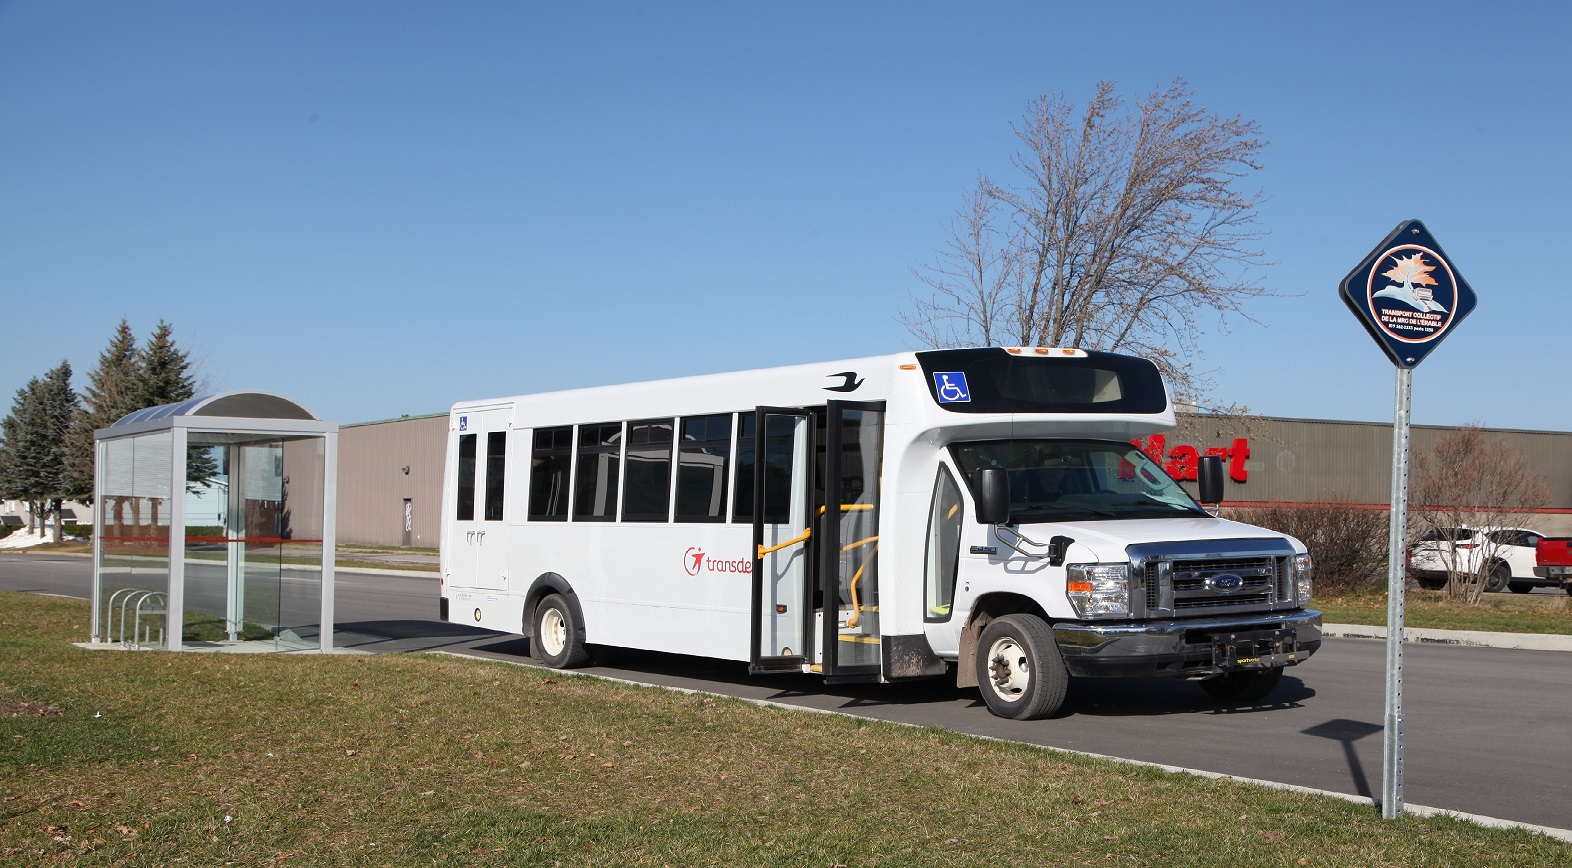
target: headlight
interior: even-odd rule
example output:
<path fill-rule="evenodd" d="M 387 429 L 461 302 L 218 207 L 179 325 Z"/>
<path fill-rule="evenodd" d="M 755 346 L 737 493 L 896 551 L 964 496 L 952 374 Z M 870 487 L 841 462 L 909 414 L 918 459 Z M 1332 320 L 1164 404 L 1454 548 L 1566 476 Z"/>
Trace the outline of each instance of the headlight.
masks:
<path fill-rule="evenodd" d="M 1312 594 L 1312 558 L 1308 553 L 1294 556 L 1291 562 L 1291 568 L 1295 581 L 1297 601 L 1300 605 L 1305 605 L 1310 602 Z"/>
<path fill-rule="evenodd" d="M 1130 611 L 1129 594 L 1128 563 L 1110 564 L 1067 564 L 1067 596 L 1080 617 L 1086 618 L 1128 615 Z"/>

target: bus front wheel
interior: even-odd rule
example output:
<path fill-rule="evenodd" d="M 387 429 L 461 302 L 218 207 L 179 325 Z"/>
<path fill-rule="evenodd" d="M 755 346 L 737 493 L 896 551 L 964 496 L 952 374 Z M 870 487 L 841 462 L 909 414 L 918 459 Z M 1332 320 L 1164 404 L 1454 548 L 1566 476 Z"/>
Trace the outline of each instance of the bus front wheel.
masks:
<path fill-rule="evenodd" d="M 541 600 L 535 611 L 533 641 L 542 661 L 551 667 L 561 669 L 581 666 L 588 662 L 589 656 L 580 637 L 582 626 L 577 623 L 573 611 L 560 595 L 550 594 Z"/>
<path fill-rule="evenodd" d="M 988 623 L 979 639 L 976 666 L 979 690 L 988 709 L 997 716 L 1021 720 L 1033 720 L 1049 716 L 1061 708 L 1068 686 L 1068 673 L 1049 626 L 1043 619 L 1031 614 L 1015 614 L 1000 617 Z"/>

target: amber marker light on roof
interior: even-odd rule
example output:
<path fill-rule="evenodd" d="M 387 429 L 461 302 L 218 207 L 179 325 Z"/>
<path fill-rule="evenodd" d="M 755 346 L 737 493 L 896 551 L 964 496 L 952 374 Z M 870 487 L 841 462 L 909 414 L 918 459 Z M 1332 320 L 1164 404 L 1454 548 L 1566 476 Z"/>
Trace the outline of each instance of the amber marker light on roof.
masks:
<path fill-rule="evenodd" d="M 918 366 L 914 364 L 903 364 L 899 366 L 899 370 L 916 370 Z"/>

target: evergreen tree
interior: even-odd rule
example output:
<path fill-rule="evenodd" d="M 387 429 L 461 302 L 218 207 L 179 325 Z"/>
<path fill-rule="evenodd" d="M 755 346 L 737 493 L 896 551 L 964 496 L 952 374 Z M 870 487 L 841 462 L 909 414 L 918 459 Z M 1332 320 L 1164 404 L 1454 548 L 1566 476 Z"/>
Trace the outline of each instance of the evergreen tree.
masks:
<path fill-rule="evenodd" d="M 0 499 L 25 499 L 22 492 L 26 489 L 19 476 L 16 453 L 21 442 L 21 419 L 25 413 L 27 397 L 37 384 L 35 377 L 17 391 L 13 404 L 12 412 L 0 420 Z"/>
<path fill-rule="evenodd" d="M 40 378 L 32 378 L 17 394 L 11 414 L 0 427 L 5 437 L 3 448 L 5 455 L 0 461 L 3 476 L 0 480 L 0 495 L 29 501 L 34 521 L 55 515 L 55 542 L 61 541 L 63 530 L 59 518 L 66 495 L 66 470 L 67 442 L 78 401 L 70 384 L 72 367 L 64 361 Z"/>
<path fill-rule="evenodd" d="M 66 470 L 67 497 L 86 503 L 92 503 L 95 455 L 94 431 L 110 426 L 137 408 L 132 405 L 129 393 L 140 366 L 135 337 L 126 319 L 122 318 L 107 347 L 100 354 L 97 368 L 89 374 L 88 384 L 81 394 L 82 402 L 73 419 Z"/>
<path fill-rule="evenodd" d="M 190 371 L 189 354 L 177 347 L 172 336 L 172 326 L 161 319 L 157 328 L 137 355 L 137 368 L 130 378 L 127 393 L 129 411 L 185 401 L 195 396 L 195 383 Z"/>
<path fill-rule="evenodd" d="M 157 328 L 137 355 L 137 368 L 130 377 L 127 392 L 128 403 L 125 412 L 187 401 L 196 396 L 196 383 L 190 369 L 189 353 L 178 348 L 172 336 L 172 326 L 161 319 Z M 207 447 L 190 447 L 187 452 L 187 489 L 195 494 L 217 474 L 218 467 Z"/>

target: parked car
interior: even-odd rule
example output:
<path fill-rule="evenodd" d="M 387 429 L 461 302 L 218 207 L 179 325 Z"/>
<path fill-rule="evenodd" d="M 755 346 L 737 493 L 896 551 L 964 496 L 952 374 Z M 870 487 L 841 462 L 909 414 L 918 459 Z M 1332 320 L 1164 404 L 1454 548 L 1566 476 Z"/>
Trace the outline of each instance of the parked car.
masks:
<path fill-rule="evenodd" d="M 1534 571 L 1536 576 L 1543 580 L 1561 583 L 1567 594 L 1572 596 L 1572 538 L 1560 537 L 1545 537 L 1540 540 L 1536 554 L 1537 565 Z"/>
<path fill-rule="evenodd" d="M 1439 589 L 1446 585 L 1449 565 L 1455 564 L 1459 570 L 1472 571 L 1477 567 L 1481 556 L 1489 556 L 1484 589 L 1488 591 L 1510 590 L 1515 593 L 1527 593 L 1539 586 L 1555 587 L 1558 581 L 1535 575 L 1537 545 L 1544 536 L 1534 531 L 1522 528 L 1484 527 L 1477 528 L 1462 526 L 1432 530 L 1423 535 L 1409 550 L 1409 570 L 1422 588 Z"/>

